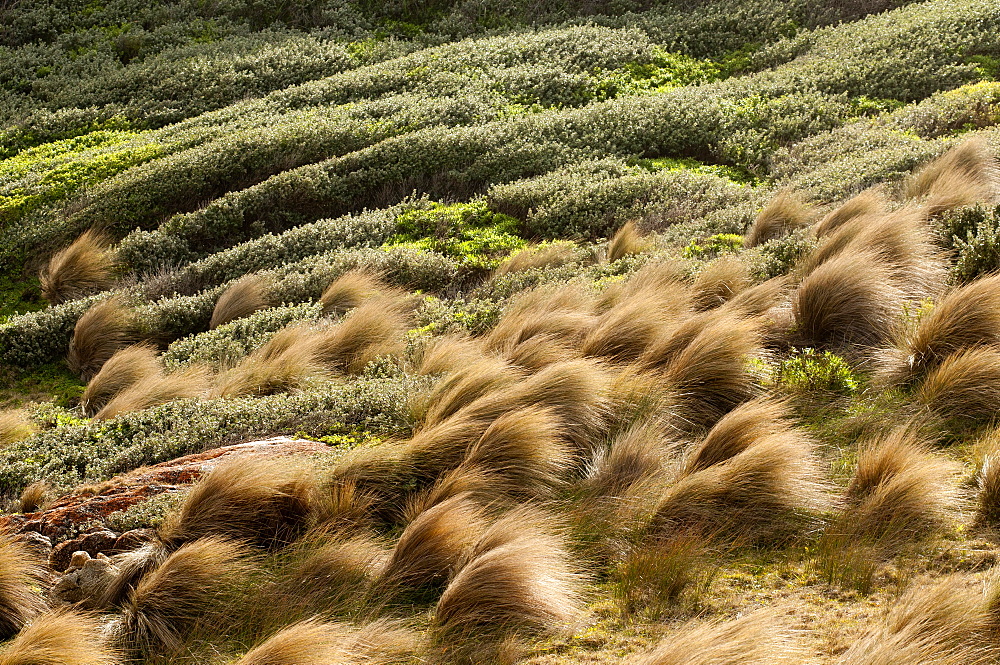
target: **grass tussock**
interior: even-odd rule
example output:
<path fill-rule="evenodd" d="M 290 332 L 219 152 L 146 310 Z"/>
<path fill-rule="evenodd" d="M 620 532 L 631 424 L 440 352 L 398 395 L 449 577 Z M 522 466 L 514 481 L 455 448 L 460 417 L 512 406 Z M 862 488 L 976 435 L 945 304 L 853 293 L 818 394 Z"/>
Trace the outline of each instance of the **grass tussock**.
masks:
<path fill-rule="evenodd" d="M 53 255 L 39 276 L 43 296 L 50 304 L 55 305 L 106 290 L 112 287 L 114 283 L 113 275 L 114 263 L 108 251 L 108 239 L 92 230 L 87 230 L 69 246 Z"/>
<path fill-rule="evenodd" d="M 978 446 L 980 450 L 978 469 L 976 477 L 976 523 L 993 527 L 1000 526 L 1000 432 L 994 430 L 984 437 Z"/>
<path fill-rule="evenodd" d="M 805 227 L 812 221 L 813 211 L 799 197 L 788 191 L 784 191 L 777 194 L 757 216 L 746 234 L 744 242 L 745 247 L 755 247 L 768 241 L 782 236 L 797 228 Z"/>
<path fill-rule="evenodd" d="M 359 627 L 322 621 L 314 618 L 292 624 L 276 633 L 239 659 L 234 665 L 328 665 L 332 663 L 363 663 L 367 665 L 388 665 L 392 663 L 414 662 L 413 658 L 419 647 L 418 641 L 411 631 L 385 620 L 375 621 Z"/>
<path fill-rule="evenodd" d="M 613 262 L 625 257 L 641 253 L 647 250 L 649 246 L 649 242 L 639 231 L 635 222 L 630 220 L 623 224 L 615 234 L 608 242 L 607 257 L 608 262 Z"/>
<path fill-rule="evenodd" d="M 420 348 L 416 362 L 418 375 L 431 375 L 457 371 L 482 357 L 483 353 L 477 341 L 470 337 L 459 335 L 449 335 L 433 338 Z"/>
<path fill-rule="evenodd" d="M 874 347 L 886 343 L 896 332 L 903 299 L 902 293 L 893 284 L 891 271 L 879 262 L 871 253 L 844 253 L 824 263 L 805 278 L 793 294 L 792 311 L 797 328 L 796 332 L 807 345 L 838 348 L 855 345 Z"/>
<path fill-rule="evenodd" d="M 116 394 L 94 415 L 94 419 L 103 420 L 110 419 L 123 414 L 148 408 L 176 400 L 199 397 L 207 393 L 210 382 L 210 374 L 204 367 L 193 366 L 171 373 L 160 373 L 138 382 Z"/>
<path fill-rule="evenodd" d="M 706 310 L 721 306 L 751 286 L 752 279 L 745 263 L 735 256 L 723 256 L 709 263 L 698 275 L 693 285 L 693 299 L 696 309 Z"/>
<path fill-rule="evenodd" d="M 34 434 L 37 429 L 34 423 L 28 415 L 22 410 L 15 409 L 0 412 L 0 449 L 22 440 Z"/>
<path fill-rule="evenodd" d="M 155 569 L 144 576 L 130 593 L 122 608 L 119 630 L 125 644 L 132 650 L 151 655 L 176 653 L 183 645 L 187 636 L 200 625 L 222 626 L 238 609 L 233 603 L 233 592 L 239 583 L 246 584 L 251 568 L 246 547 L 234 541 L 216 537 L 207 537 L 184 545 L 170 555 Z"/>
<path fill-rule="evenodd" d="M 735 294 L 720 309 L 748 317 L 761 316 L 784 301 L 789 287 L 789 279 L 785 276 L 779 276 L 745 289 Z"/>
<path fill-rule="evenodd" d="M 369 298 L 356 308 L 339 323 L 317 333 L 315 339 L 316 359 L 335 370 L 353 374 L 361 371 L 366 365 L 377 357 L 400 354 L 404 348 L 404 335 L 409 326 L 412 317 L 410 305 L 405 298 L 382 295 Z"/>
<path fill-rule="evenodd" d="M 614 437 L 606 450 L 602 450 L 587 468 L 585 475 L 578 484 L 579 494 L 585 498 L 626 498 L 639 494 L 638 488 L 662 487 L 666 480 L 668 465 L 673 447 L 661 428 L 650 422 L 638 422 Z"/>
<path fill-rule="evenodd" d="M 254 395 L 258 396 L 269 395 L 298 389 L 331 376 L 317 357 L 316 339 L 313 333 L 299 326 L 284 329 L 261 347 L 253 351 L 238 364 L 219 375 L 214 382 L 213 395 L 223 397 Z"/>
<path fill-rule="evenodd" d="M 931 217 L 956 208 L 980 202 L 991 202 L 1000 191 L 1000 165 L 984 140 L 978 137 L 972 137 L 955 146 L 917 171 L 904 186 L 904 194 L 907 198 L 921 200 Z"/>
<path fill-rule="evenodd" d="M 133 316 L 120 299 L 111 298 L 91 306 L 77 321 L 69 346 L 67 360 L 70 370 L 85 381 L 90 381 L 116 352 L 134 342 L 136 334 Z"/>
<path fill-rule="evenodd" d="M 795 430 L 789 419 L 789 410 L 786 404 L 772 400 L 763 399 L 751 401 L 739 406 L 721 418 L 711 429 L 706 436 L 688 455 L 684 467 L 684 475 L 689 475 L 726 461 L 745 451 L 757 443 L 770 437 L 785 436 L 805 436 Z M 810 445 L 804 439 L 801 445 Z"/>
<path fill-rule="evenodd" d="M 428 396 L 424 405 L 420 408 L 425 426 L 431 426 L 442 422 L 485 395 L 512 385 L 522 376 L 519 372 L 502 359 L 491 356 L 482 356 L 472 359 L 466 364 L 456 369 L 438 381 Z"/>
<path fill-rule="evenodd" d="M 573 345 L 565 342 L 555 335 L 541 335 L 535 336 L 511 349 L 506 356 L 507 361 L 513 366 L 528 372 L 537 372 L 553 364 L 579 359 L 582 355 L 580 349 Z"/>
<path fill-rule="evenodd" d="M 6 640 L 11 638 L 45 608 L 45 602 L 35 589 L 41 586 L 44 575 L 42 564 L 25 544 L 10 533 L 0 532 L 0 639 Z"/>
<path fill-rule="evenodd" d="M 768 665 L 793 664 L 802 662 L 806 651 L 796 643 L 794 633 L 780 624 L 774 615 L 763 611 L 758 611 L 740 619 L 723 623 L 688 624 L 673 633 L 651 652 L 637 661 L 641 665 Z"/>
<path fill-rule="evenodd" d="M 94 616 L 72 611 L 52 611 L 37 618 L 29 624 L 12 640 L 0 649 L 0 665 L 116 665 L 121 662 L 121 655 L 110 645 L 100 620 Z"/>
<path fill-rule="evenodd" d="M 305 527 L 314 502 L 315 485 L 308 470 L 294 463 L 259 459 L 239 459 L 219 464 L 191 488 L 177 512 L 170 515 L 160 529 L 161 539 L 172 546 L 209 536 L 246 540 L 261 547 L 278 547 L 292 542 Z"/>
<path fill-rule="evenodd" d="M 26 486 L 22 492 L 18 500 L 18 508 L 21 513 L 31 513 L 42 509 L 50 499 L 50 495 L 53 489 L 51 485 L 45 481 L 37 481 Z"/>
<path fill-rule="evenodd" d="M 686 534 L 670 540 L 630 545 L 612 571 L 612 595 L 624 617 L 646 617 L 657 620 L 688 610 L 710 583 L 712 575 L 709 563 L 709 542 L 695 534 Z"/>
<path fill-rule="evenodd" d="M 593 324 L 594 296 L 578 284 L 555 287 L 542 287 L 518 296 L 508 306 L 495 327 L 485 338 L 485 348 L 490 351 L 507 354 L 518 345 L 537 335 L 553 335 L 570 344 L 576 344 Z"/>
<path fill-rule="evenodd" d="M 81 407 L 85 414 L 92 417 L 117 395 L 137 384 L 148 381 L 161 374 L 162 370 L 156 349 L 150 345 L 134 345 L 115 352 L 88 383 L 80 399 Z"/>
<path fill-rule="evenodd" d="M 1000 351 L 989 348 L 974 348 L 950 354 L 930 371 L 914 393 L 915 401 L 940 418 L 962 425 L 973 425 L 986 422 L 995 417 L 1000 407 Z"/>
<path fill-rule="evenodd" d="M 386 292 L 391 289 L 377 276 L 361 270 L 352 270 L 345 273 L 333 281 L 325 288 L 320 297 L 323 315 L 341 315 L 356 307 L 369 298 Z"/>
<path fill-rule="evenodd" d="M 291 596 L 290 602 L 301 603 L 304 599 L 311 600 L 322 608 L 341 608 L 352 605 L 357 602 L 360 592 L 367 590 L 377 573 L 384 565 L 388 555 L 380 543 L 366 535 L 352 535 L 348 532 L 333 531 L 331 536 L 321 545 L 309 550 L 291 564 L 283 573 L 281 583 L 285 586 L 282 590 Z"/>
<path fill-rule="evenodd" d="M 691 311 L 691 296 L 689 290 L 678 283 L 673 289 L 656 292 L 642 291 L 621 297 L 615 305 L 600 315 L 596 323 L 583 339 L 580 348 L 584 355 L 606 358 L 617 363 L 628 363 L 636 360 Z"/>
<path fill-rule="evenodd" d="M 887 211 L 885 199 L 877 189 L 868 189 L 853 197 L 845 202 L 822 218 L 814 227 L 815 234 L 819 237 L 826 237 L 847 223 L 860 218 L 865 219 L 870 219 L 884 215 Z"/>
<path fill-rule="evenodd" d="M 534 245 L 528 246 L 514 253 L 500 264 L 495 271 L 495 275 L 504 275 L 538 268 L 555 267 L 569 263 L 575 259 L 576 245 L 571 242 L 553 242 L 542 245 Z"/>
<path fill-rule="evenodd" d="M 219 326 L 244 317 L 269 306 L 269 293 L 265 278 L 258 275 L 247 275 L 236 281 L 223 292 L 218 299 L 214 307 L 209 326 L 211 330 Z"/>

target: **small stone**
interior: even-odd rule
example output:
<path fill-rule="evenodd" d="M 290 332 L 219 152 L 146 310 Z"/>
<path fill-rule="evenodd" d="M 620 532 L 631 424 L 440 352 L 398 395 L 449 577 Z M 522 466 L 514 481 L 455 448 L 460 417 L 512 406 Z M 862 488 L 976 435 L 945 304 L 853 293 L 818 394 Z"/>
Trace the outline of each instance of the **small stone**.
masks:
<path fill-rule="evenodd" d="M 91 560 L 91 557 L 89 553 L 85 551 L 77 551 L 72 554 L 69 566 L 69 570 L 78 569 L 82 568 L 85 564 Z"/>

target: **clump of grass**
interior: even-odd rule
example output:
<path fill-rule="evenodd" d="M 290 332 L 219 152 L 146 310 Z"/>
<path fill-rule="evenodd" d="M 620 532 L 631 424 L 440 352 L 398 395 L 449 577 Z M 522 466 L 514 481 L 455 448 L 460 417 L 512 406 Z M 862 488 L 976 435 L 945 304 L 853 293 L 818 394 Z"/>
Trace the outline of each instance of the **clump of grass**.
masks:
<path fill-rule="evenodd" d="M 352 535 L 348 532 L 334 531 L 328 536 L 324 531 L 324 544 L 307 551 L 284 570 L 280 580 L 282 591 L 290 595 L 290 602 L 297 603 L 310 600 L 316 602 L 323 608 L 338 609 L 355 605 L 360 597 L 367 598 L 365 594 L 378 571 L 383 568 L 388 555 L 380 543 L 365 535 Z"/>
<path fill-rule="evenodd" d="M 247 275 L 236 281 L 223 292 L 217 301 L 211 317 L 209 326 L 212 330 L 219 326 L 244 317 L 269 306 L 269 293 L 265 278 L 259 275 Z"/>
<path fill-rule="evenodd" d="M 206 393 L 210 382 L 209 373 L 204 367 L 192 366 L 179 371 L 165 374 L 161 373 L 134 384 L 118 393 L 103 406 L 93 417 L 98 420 L 110 419 L 125 413 L 145 409 L 175 400 L 198 397 Z"/>
<path fill-rule="evenodd" d="M 109 359 L 119 350 L 135 341 L 136 332 L 132 315 L 119 298 L 111 298 L 91 306 L 77 321 L 70 343 L 67 358 L 70 370 L 86 381 L 92 379 Z"/>
<path fill-rule="evenodd" d="M 809 445 L 802 433 L 796 432 L 788 418 L 789 414 L 787 405 L 781 402 L 761 399 L 748 402 L 739 406 L 721 418 L 687 457 L 683 474 L 688 475 L 726 461 L 743 452 L 766 438 L 779 436 L 802 437 L 801 445 Z"/>
<path fill-rule="evenodd" d="M 411 315 L 405 299 L 391 296 L 376 296 L 368 299 L 356 308 L 338 324 L 317 333 L 315 339 L 316 359 L 338 371 L 357 374 L 371 361 L 380 356 L 397 355 L 405 348 L 403 337 L 410 323 Z"/>
<path fill-rule="evenodd" d="M 829 235 L 847 223 L 859 219 L 871 219 L 883 215 L 886 211 L 886 203 L 880 192 L 875 189 L 868 189 L 848 200 L 825 216 L 814 226 L 814 231 L 817 236 L 822 237 Z"/>
<path fill-rule="evenodd" d="M 530 245 L 514 253 L 500 264 L 495 271 L 495 275 L 504 275 L 537 268 L 554 267 L 574 261 L 576 248 L 575 244 L 571 242 L 560 241 L 539 245 Z"/>
<path fill-rule="evenodd" d="M 608 243 L 607 252 L 607 260 L 611 263 L 627 256 L 641 253 L 649 248 L 649 243 L 639 231 L 635 222 L 630 220 L 623 224 Z"/>
<path fill-rule="evenodd" d="M 760 316 L 777 306 L 787 293 L 789 279 L 785 276 L 779 276 L 737 292 L 722 305 L 723 310 L 732 312 L 749 317 Z"/>
<path fill-rule="evenodd" d="M 718 258 L 706 266 L 698 275 L 693 285 L 694 303 L 697 309 L 705 310 L 717 307 L 722 305 L 749 287 L 752 281 L 746 264 L 736 256 L 729 255 Z"/>
<path fill-rule="evenodd" d="M 994 417 L 1000 409 L 1000 351 L 989 348 L 974 348 L 950 354 L 930 371 L 914 393 L 916 402 L 943 419 L 953 421 L 957 424 L 973 425 L 985 422 Z"/>
<path fill-rule="evenodd" d="M 36 618 L 0 650 L 0 665 L 115 665 L 121 662 L 120 654 L 111 646 L 100 621 L 97 617 L 73 611 L 63 610 L 50 612 Z"/>
<path fill-rule="evenodd" d="M 118 394 L 125 390 L 158 376 L 162 371 L 155 348 L 149 345 L 134 345 L 115 352 L 88 383 L 81 397 L 81 407 L 86 415 L 93 416 Z"/>
<path fill-rule="evenodd" d="M 161 539 L 172 547 L 207 536 L 245 539 L 258 546 L 272 548 L 290 543 L 301 533 L 307 522 L 315 499 L 315 487 L 310 472 L 294 463 L 255 459 L 237 459 L 221 463 L 191 488 L 177 512 L 170 515 L 160 529 Z"/>
<path fill-rule="evenodd" d="M 769 240 L 780 237 L 797 228 L 805 227 L 811 222 L 813 211 L 791 192 L 784 191 L 777 194 L 758 215 L 745 236 L 744 247 L 750 248 L 755 247 Z"/>
<path fill-rule="evenodd" d="M 19 497 L 19 511 L 22 513 L 28 513 L 35 512 L 41 509 L 49 499 L 49 495 L 52 490 L 52 486 L 48 483 L 44 481 L 37 481 L 26 486 Z"/>
<path fill-rule="evenodd" d="M 430 375 L 456 371 L 483 357 L 483 353 L 476 339 L 458 334 L 432 338 L 419 349 L 416 360 L 418 375 Z"/>
<path fill-rule="evenodd" d="M 6 640 L 11 638 L 45 608 L 45 603 L 35 589 L 41 586 L 44 578 L 44 568 L 25 544 L 17 539 L 10 533 L 0 532 L 0 639 Z"/>
<path fill-rule="evenodd" d="M 33 422 L 23 410 L 7 410 L 0 413 L 0 449 L 24 439 L 34 434 L 37 429 Z"/>
<path fill-rule="evenodd" d="M 76 299 L 111 288 L 114 282 L 113 275 L 114 263 L 107 249 L 109 240 L 92 230 L 87 230 L 69 246 L 55 254 L 40 274 L 41 289 L 44 298 L 53 305 Z"/>
<path fill-rule="evenodd" d="M 429 426 L 442 422 L 473 402 L 488 393 L 511 385 L 521 377 L 519 373 L 501 358 L 481 356 L 472 359 L 465 365 L 456 369 L 441 379 L 433 388 L 422 410 L 424 425 Z"/>
<path fill-rule="evenodd" d="M 988 434 L 980 443 L 979 447 L 982 451 L 976 479 L 977 483 L 976 506 L 976 523 L 983 525 L 995 526 L 1000 525 L 1000 441 L 999 432 L 995 431 Z"/>
<path fill-rule="evenodd" d="M 723 623 L 689 624 L 672 634 L 650 653 L 639 660 L 640 665 L 779 665 L 783 663 L 792 664 L 801 662 L 805 652 L 794 640 L 794 633 L 778 623 L 773 615 L 763 611 L 759 611 L 740 619 Z"/>
<path fill-rule="evenodd" d="M 600 316 L 581 342 L 580 348 L 584 355 L 605 357 L 615 362 L 625 363 L 634 361 L 662 337 L 664 333 L 690 312 L 691 298 L 688 289 L 678 283 L 673 289 L 657 292 L 632 292 L 622 296 L 618 302 Z"/>
<path fill-rule="evenodd" d="M 345 655 L 341 646 L 344 639 L 344 630 L 341 626 L 321 622 L 314 619 L 296 623 L 281 630 L 248 652 L 237 661 L 235 665 L 326 665 L 332 662 L 342 661 Z"/>
<path fill-rule="evenodd" d="M 317 357 L 317 339 L 315 334 L 299 326 L 286 328 L 262 346 L 252 352 L 238 364 L 217 376 L 212 394 L 224 397 L 249 395 L 262 396 L 298 389 L 312 382 L 329 377 L 329 373 Z"/>
<path fill-rule="evenodd" d="M 330 283 L 321 294 L 320 301 L 324 315 L 340 315 L 358 306 L 367 299 L 379 294 L 386 292 L 389 288 L 379 277 L 361 270 L 352 270 L 345 273 Z"/>
<path fill-rule="evenodd" d="M 907 198 L 922 199 L 929 215 L 937 215 L 955 208 L 993 200 L 1000 189 L 1000 166 L 984 140 L 979 137 L 972 137 L 955 146 L 917 171 L 904 186 L 904 194 Z"/>
<path fill-rule="evenodd" d="M 704 588 L 711 579 L 711 573 L 707 564 L 708 542 L 696 534 L 686 534 L 673 539 L 636 545 L 629 548 L 622 559 L 614 568 L 612 574 L 613 583 L 612 592 L 614 598 L 624 616 L 646 615 L 659 620 L 682 608 L 681 597 L 687 592 L 693 592 L 697 595 L 699 587 Z"/>

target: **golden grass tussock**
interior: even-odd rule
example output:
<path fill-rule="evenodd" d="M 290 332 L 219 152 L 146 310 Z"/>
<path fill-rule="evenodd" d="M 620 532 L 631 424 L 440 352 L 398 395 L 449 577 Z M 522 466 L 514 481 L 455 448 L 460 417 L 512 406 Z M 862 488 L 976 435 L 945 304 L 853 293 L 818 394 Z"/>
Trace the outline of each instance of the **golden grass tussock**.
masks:
<path fill-rule="evenodd" d="M 45 608 L 46 604 L 42 598 L 35 590 L 43 585 L 44 571 L 42 563 L 25 543 L 17 539 L 12 533 L 0 532 L 0 640 L 10 639 L 23 627 Z"/>
<path fill-rule="evenodd" d="M 806 650 L 795 640 L 795 632 L 782 625 L 773 613 L 761 610 L 736 620 L 720 623 L 690 623 L 674 631 L 649 653 L 636 661 L 640 665 L 791 665 L 805 662 Z"/>
<path fill-rule="evenodd" d="M 990 348 L 974 348 L 950 354 L 927 374 L 914 393 L 915 401 L 940 418 L 966 424 L 975 424 L 992 420 L 1000 410 L 1000 351 Z"/>
<path fill-rule="evenodd" d="M 88 383 L 80 399 L 81 407 L 85 414 L 92 417 L 117 395 L 129 388 L 158 376 L 162 371 L 157 352 L 153 345 L 141 344 L 130 346 L 115 352 Z"/>
<path fill-rule="evenodd" d="M 613 262 L 625 257 L 642 253 L 650 247 L 650 243 L 640 232 L 635 222 L 631 220 L 623 224 L 608 242 L 607 251 L 607 262 Z"/>
<path fill-rule="evenodd" d="M 69 346 L 67 360 L 70 370 L 85 381 L 89 381 L 116 352 L 135 341 L 136 334 L 134 321 L 131 313 L 119 298 L 110 298 L 90 307 L 77 321 Z"/>
<path fill-rule="evenodd" d="M 977 447 L 979 451 L 979 460 L 976 478 L 976 523 L 981 525 L 1000 526 L 1000 430 L 993 430 L 982 439 Z"/>
<path fill-rule="evenodd" d="M 522 374 L 503 359 L 491 356 L 481 356 L 477 358 L 471 358 L 469 362 L 445 376 L 437 382 L 426 399 L 422 409 L 423 421 L 426 427 L 442 422 L 484 395 L 511 385 L 522 378 Z"/>
<path fill-rule="evenodd" d="M 728 460 L 683 477 L 663 494 L 650 525 L 651 532 L 657 536 L 688 532 L 735 542 L 769 541 L 790 536 L 811 522 L 815 515 L 830 509 L 831 501 L 822 467 L 811 447 L 801 440 L 783 436 L 766 438 Z"/>
<path fill-rule="evenodd" d="M 929 214 L 933 216 L 952 209 L 980 202 L 992 202 L 1000 191 L 1000 164 L 984 140 L 979 137 L 972 137 L 953 147 L 915 172 L 904 186 L 904 197 L 922 200 Z"/>
<path fill-rule="evenodd" d="M 300 602 L 304 599 L 315 599 L 325 608 L 338 608 L 357 603 L 387 559 L 388 554 L 379 542 L 366 535 L 352 535 L 348 532 L 333 531 L 321 546 L 309 549 L 283 571 L 280 582 L 284 587 L 280 590 L 290 596 L 290 602 Z"/>
<path fill-rule="evenodd" d="M 479 341 L 464 335 L 447 335 L 430 339 L 419 350 L 416 360 L 418 375 L 432 375 L 456 371 L 483 357 L 483 353 Z"/>
<path fill-rule="evenodd" d="M 693 285 L 694 302 L 696 309 L 703 310 L 711 309 L 722 305 L 751 286 L 752 282 L 748 267 L 742 260 L 735 256 L 727 255 L 714 260 L 710 263 L 698 274 Z"/>
<path fill-rule="evenodd" d="M 635 487 L 662 486 L 666 479 L 671 452 L 674 447 L 660 428 L 650 422 L 638 422 L 612 439 L 607 449 L 600 452 L 587 468 L 585 476 L 577 485 L 583 497 L 595 497 L 624 498 L 636 493 Z"/>
<path fill-rule="evenodd" d="M 50 304 L 54 305 L 76 299 L 111 288 L 114 283 L 113 275 L 114 263 L 108 250 L 109 239 L 92 230 L 88 230 L 76 239 L 72 244 L 53 255 L 39 276 L 43 296 Z"/>
<path fill-rule="evenodd" d="M 887 211 L 887 202 L 879 190 L 875 189 L 868 189 L 847 200 L 820 220 L 814 227 L 815 234 L 819 237 L 827 236 L 847 223 L 860 218 L 872 218 L 884 215 Z"/>
<path fill-rule="evenodd" d="M 482 468 L 463 463 L 451 470 L 441 474 L 432 485 L 424 490 L 409 494 L 405 497 L 401 514 L 403 522 L 410 523 L 420 514 L 446 500 L 459 495 L 464 495 L 483 505 L 498 506 L 510 499 L 504 493 L 509 490 L 503 486 L 501 479 Z"/>
<path fill-rule="evenodd" d="M 484 338 L 486 350 L 503 354 L 536 335 L 556 335 L 571 344 L 580 339 L 594 323 L 593 313 L 596 306 L 594 295 L 584 287 L 576 284 L 555 286 L 544 286 L 525 293 L 515 298 L 505 309 L 495 328 Z"/>
<path fill-rule="evenodd" d="M 577 247 L 574 242 L 564 241 L 556 241 L 539 245 L 530 245 L 514 253 L 500 264 L 495 271 L 495 275 L 504 275 L 534 269 L 560 266 L 574 261 Z"/>
<path fill-rule="evenodd" d="M 275 344 L 268 343 L 250 353 L 237 365 L 215 377 L 212 395 L 222 397 L 269 395 L 298 389 L 317 381 L 330 378 L 331 374 L 317 357 L 315 338 L 302 328 L 294 328 L 295 332 L 272 338 Z M 296 343 L 292 341 L 292 337 L 300 337 Z M 280 351 L 274 351 L 279 346 L 285 347 Z"/>
<path fill-rule="evenodd" d="M 191 366 L 178 371 L 149 377 L 119 392 L 104 405 L 93 417 L 99 420 L 110 419 L 129 412 L 150 408 L 175 400 L 199 397 L 207 394 L 210 383 L 210 373 L 205 367 Z"/>
<path fill-rule="evenodd" d="M 236 458 L 221 462 L 193 486 L 176 512 L 169 515 L 160 529 L 160 537 L 172 547 L 207 536 L 217 536 L 245 540 L 262 547 L 278 547 L 292 542 L 305 527 L 315 500 L 315 483 L 309 470 L 296 462 L 246 458 Z"/>
<path fill-rule="evenodd" d="M 784 235 L 795 229 L 809 225 L 813 217 L 813 211 L 798 196 L 788 191 L 783 191 L 778 193 L 758 215 L 745 235 L 744 246 L 750 248 Z"/>
<path fill-rule="evenodd" d="M 247 548 L 238 542 L 217 537 L 207 537 L 185 544 L 171 554 L 156 568 L 144 576 L 130 593 L 122 608 L 120 628 L 125 644 L 140 653 L 164 655 L 177 652 L 183 645 L 186 637 L 199 625 L 223 625 L 239 608 L 234 602 L 233 591 L 241 582 L 245 584 L 252 568 Z"/>
<path fill-rule="evenodd" d="M 734 295 L 721 306 L 721 310 L 735 313 L 742 316 L 751 317 L 764 315 L 785 300 L 789 287 L 789 279 L 785 276 L 779 276 L 742 290 Z"/>
<path fill-rule="evenodd" d="M 513 366 L 528 372 L 537 372 L 550 365 L 581 358 L 581 352 L 578 348 L 554 334 L 537 335 L 509 350 L 506 354 L 507 361 Z"/>
<path fill-rule="evenodd" d="M 861 448 L 855 473 L 846 493 L 846 507 L 837 523 L 831 526 L 831 530 L 856 542 L 860 540 L 887 545 L 915 540 L 945 528 L 953 517 L 956 495 L 953 481 L 955 466 L 932 453 L 930 445 L 919 436 L 911 426 L 903 426 L 896 429 L 878 441 L 869 443 Z"/>
<path fill-rule="evenodd" d="M 383 282 L 379 276 L 360 270 L 351 270 L 343 274 L 328 285 L 320 296 L 323 315 L 340 315 L 356 307 L 369 298 L 393 290 Z"/>
<path fill-rule="evenodd" d="M 805 437 L 803 433 L 795 431 L 793 423 L 789 419 L 789 409 L 785 403 L 769 399 L 759 399 L 742 404 L 721 418 L 687 456 L 684 468 L 684 475 L 689 475 L 726 461 L 748 449 L 757 443 L 770 437 L 780 436 Z M 808 441 L 803 440 L 801 445 L 809 445 Z"/>
<path fill-rule="evenodd" d="M 690 312 L 691 306 L 690 291 L 678 283 L 677 288 L 654 292 L 648 291 L 623 296 L 614 306 L 599 316 L 596 323 L 583 339 L 580 347 L 584 355 L 603 357 L 615 362 L 625 363 L 634 361 Z"/>
<path fill-rule="evenodd" d="M 969 580 L 959 576 L 951 576 L 931 585 L 917 583 L 894 604 L 884 620 L 854 641 L 838 661 L 839 665 L 893 665 L 900 662 L 909 665 L 983 665 L 994 662 L 997 655 L 995 641 L 992 637 L 991 614 L 980 589 Z"/>
<path fill-rule="evenodd" d="M 885 372 L 890 382 L 905 381 L 921 375 L 951 354 L 960 350 L 981 346 L 1000 346 L 1000 274 L 980 279 L 950 291 L 937 301 L 929 312 L 923 313 L 914 329 L 905 333 L 890 357 Z"/>
<path fill-rule="evenodd" d="M 418 648 L 418 642 L 413 632 L 385 620 L 373 622 L 360 627 L 324 622 L 315 618 L 298 622 L 282 629 L 239 659 L 234 665 L 328 665 L 332 663 L 363 663 L 367 665 L 386 665 L 393 663 L 413 662 L 413 657 Z"/>
<path fill-rule="evenodd" d="M 405 298 L 381 295 L 369 298 L 350 312 L 341 322 L 316 334 L 316 358 L 336 370 L 348 373 L 358 373 L 371 361 L 380 356 L 397 355 L 405 348 L 404 335 L 410 325 L 412 316 L 411 309 Z"/>
<path fill-rule="evenodd" d="M 36 432 L 37 428 L 26 412 L 16 409 L 0 412 L 0 449 L 22 440 L 30 436 Z"/>
<path fill-rule="evenodd" d="M 115 555 L 113 561 L 118 570 L 116 574 L 108 580 L 101 592 L 94 602 L 96 607 L 105 608 L 117 608 L 122 606 L 127 600 L 131 592 L 147 574 L 159 567 L 170 554 L 167 546 L 159 540 L 153 540 L 138 548 Z"/>
<path fill-rule="evenodd" d="M 251 274 L 243 277 L 232 283 L 219 297 L 213 310 L 209 326 L 212 329 L 229 322 L 245 317 L 269 306 L 269 293 L 266 280 L 263 276 Z"/>
<path fill-rule="evenodd" d="M 459 494 L 434 505 L 416 517 L 402 533 L 380 576 L 381 585 L 402 590 L 407 587 L 442 586 L 452 577 L 467 551 L 482 534 L 485 528 L 485 514 L 483 508 L 466 494 Z"/>
<path fill-rule="evenodd" d="M 396 501 L 400 496 L 403 485 L 411 483 L 414 476 L 414 470 L 408 446 L 399 444 L 385 443 L 377 446 L 358 446 L 346 452 L 329 472 L 319 487 L 317 503 L 314 510 L 314 521 L 319 524 L 344 524 L 351 525 L 368 522 L 369 514 L 382 514 L 388 509 L 393 512 L 398 508 Z"/>
<path fill-rule="evenodd" d="M 564 629 L 579 616 L 582 606 L 581 586 L 583 579 L 576 570 L 561 537 L 537 528 L 537 520 L 529 519 L 524 513 L 516 512 L 516 519 L 505 520 L 486 533 L 474 549 L 471 557 L 448 584 L 434 610 L 433 629 L 439 638 L 448 641 L 473 636 L 492 636 L 514 633 L 554 633 Z M 517 526 L 529 522 L 530 528 Z"/>
<path fill-rule="evenodd" d="M 35 512 L 43 508 L 50 499 L 50 494 L 53 488 L 50 484 L 45 481 L 35 481 L 24 488 L 18 500 L 18 508 L 21 513 L 28 513 Z"/>
<path fill-rule="evenodd" d="M 891 272 L 870 253 L 860 252 L 843 254 L 824 263 L 805 278 L 793 294 L 792 311 L 797 326 L 796 333 L 807 344 L 823 347 L 836 347 L 856 345 L 874 347 L 884 344 L 898 332 L 904 294 L 894 285 Z"/>
<path fill-rule="evenodd" d="M 109 643 L 108 637 L 104 633 L 102 624 L 98 617 L 74 611 L 62 610 L 49 612 L 38 617 L 29 624 L 12 640 L 0 649 L 0 665 L 116 665 L 122 661 L 121 656 Z"/>

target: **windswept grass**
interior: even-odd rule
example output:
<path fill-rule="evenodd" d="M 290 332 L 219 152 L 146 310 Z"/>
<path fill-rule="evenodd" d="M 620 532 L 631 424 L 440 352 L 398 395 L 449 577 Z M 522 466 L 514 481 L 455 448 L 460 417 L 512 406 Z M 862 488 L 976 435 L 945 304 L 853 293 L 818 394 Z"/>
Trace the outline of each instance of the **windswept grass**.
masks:
<path fill-rule="evenodd" d="M 114 263 L 107 249 L 108 239 L 90 229 L 79 237 L 69 246 L 53 255 L 40 275 L 42 294 L 50 304 L 55 305 L 105 290 L 114 284 L 113 273 Z"/>

